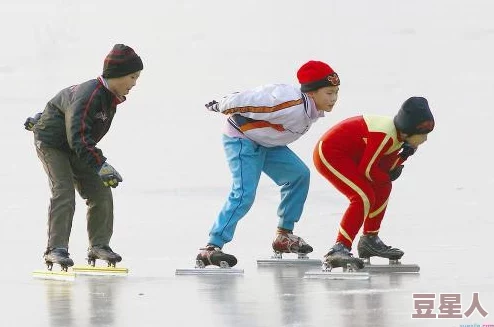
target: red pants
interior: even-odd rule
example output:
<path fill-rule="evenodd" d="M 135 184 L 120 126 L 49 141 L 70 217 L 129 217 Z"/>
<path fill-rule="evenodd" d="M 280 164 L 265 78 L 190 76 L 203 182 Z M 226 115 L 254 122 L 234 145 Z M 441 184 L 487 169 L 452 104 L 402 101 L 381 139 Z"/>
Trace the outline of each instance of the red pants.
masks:
<path fill-rule="evenodd" d="M 337 241 L 342 243 L 351 249 L 354 238 L 364 224 L 363 234 L 378 233 L 387 206 L 388 200 L 392 187 L 390 182 L 383 184 L 375 184 L 370 181 L 362 174 L 357 171 L 358 163 L 348 155 L 345 155 L 344 151 L 336 149 L 330 147 L 330 142 L 324 142 L 320 141 L 316 147 L 313 158 L 316 169 L 343 194 L 351 201 L 341 221 L 338 234 Z"/>

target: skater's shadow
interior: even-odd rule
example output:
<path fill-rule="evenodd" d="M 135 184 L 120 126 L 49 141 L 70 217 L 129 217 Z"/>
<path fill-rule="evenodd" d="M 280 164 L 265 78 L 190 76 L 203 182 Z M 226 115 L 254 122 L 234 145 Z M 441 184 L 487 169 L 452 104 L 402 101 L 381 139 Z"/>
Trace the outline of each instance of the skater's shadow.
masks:
<path fill-rule="evenodd" d="M 115 302 L 118 297 L 118 290 L 124 280 L 120 277 L 116 277 L 77 276 L 75 282 L 45 281 L 48 309 L 50 322 L 50 326 L 55 327 L 59 327 L 81 326 L 81 321 L 90 320 L 84 325 L 91 326 L 115 326 L 115 312 L 118 308 Z M 81 310 L 87 311 L 83 315 Z"/>
<path fill-rule="evenodd" d="M 325 284 L 329 293 L 327 297 L 328 301 L 327 305 L 334 308 L 337 308 L 339 325 L 347 327 L 359 327 L 364 325 L 368 322 L 372 321 L 372 325 L 379 326 L 389 326 L 401 324 L 394 317 L 399 315 L 400 312 L 407 309 L 400 306 L 404 283 L 408 280 L 416 278 L 418 275 L 402 274 L 371 274 L 371 278 L 367 281 L 334 281 Z M 394 316 L 392 311 L 397 307 L 401 308 L 399 312 Z"/>
<path fill-rule="evenodd" d="M 62 327 L 68 327 L 76 325 L 73 315 L 73 291 L 74 285 L 70 282 L 64 282 L 47 280 L 44 283 L 46 287 L 47 304 L 50 323 L 50 326 L 55 327 L 61 326 Z"/>
<path fill-rule="evenodd" d="M 122 281 L 122 277 L 109 277 L 111 276 L 99 277 L 87 276 L 84 281 L 87 283 L 88 291 L 88 298 L 89 306 L 88 308 L 89 326 L 115 326 L 115 311 L 117 306 L 115 302 L 118 297 L 118 290 Z"/>
<path fill-rule="evenodd" d="M 208 305 L 216 320 L 215 325 L 220 326 L 251 327 L 264 326 L 263 324 L 259 324 L 257 320 L 259 310 L 257 300 L 253 303 L 251 295 L 252 289 L 249 285 L 246 285 L 246 280 L 245 276 L 195 276 L 200 290 L 199 294 L 203 301 L 200 302 Z"/>
<path fill-rule="evenodd" d="M 275 295 L 278 303 L 279 311 L 278 315 L 280 319 L 279 326 L 290 326 L 295 325 L 297 326 L 312 325 L 311 318 L 307 306 L 312 304 L 306 299 L 307 295 L 305 289 L 305 282 L 303 278 L 306 271 L 311 269 L 311 267 L 303 266 L 259 266 L 258 271 L 262 277 L 270 275 L 269 281 L 264 282 L 268 285 L 271 284 L 275 286 Z"/>

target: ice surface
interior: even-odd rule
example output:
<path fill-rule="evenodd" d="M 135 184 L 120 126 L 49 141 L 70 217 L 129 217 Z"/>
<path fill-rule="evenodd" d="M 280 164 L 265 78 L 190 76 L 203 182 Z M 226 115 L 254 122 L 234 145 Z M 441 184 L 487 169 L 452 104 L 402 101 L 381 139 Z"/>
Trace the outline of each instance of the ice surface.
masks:
<path fill-rule="evenodd" d="M 494 40 L 493 2 L 489 1 L 389 1 L 164 1 L 48 1 L 4 0 L 0 6 L 1 49 L 0 54 L 0 106 L 2 114 L 0 176 L 0 244 L 5 256 L 0 271 L 0 289 L 3 295 L 0 326 L 354 326 L 453 326 L 494 323 L 494 275 L 491 261 L 493 220 L 492 200 L 494 184 L 491 147 Z M 315 248 L 312 258 L 321 258 L 332 244 L 346 201 L 312 168 L 312 149 L 323 132 L 340 119 L 363 113 L 393 115 L 403 100 L 417 94 L 428 98 L 436 119 L 436 128 L 420 151 L 409 160 L 402 176 L 396 183 L 380 235 L 387 243 L 405 249 L 403 262 L 420 264 L 420 275 L 377 275 L 366 281 L 331 281 L 302 279 L 306 267 L 257 267 L 256 260 L 270 255 L 279 199 L 278 188 L 263 175 L 254 207 L 240 223 L 234 240 L 223 249 L 236 255 L 245 276 L 175 276 L 175 269 L 193 267 L 198 248 L 205 244 L 208 232 L 229 191 L 230 178 L 220 142 L 225 117 L 205 111 L 203 104 L 228 93 L 268 83 L 296 83 L 295 70 L 308 59 L 327 61 L 341 77 L 340 98 L 333 112 L 317 122 L 304 137 L 291 146 L 313 171 L 310 194 L 296 231 Z M 61 88 L 96 77 L 101 71 L 103 59 L 115 42 L 131 45 L 144 61 L 144 72 L 125 103 L 120 106 L 110 132 L 99 146 L 125 179 L 114 192 L 116 220 L 112 247 L 124 257 L 122 264 L 129 268 L 128 278 L 77 277 L 74 283 L 33 280 L 31 271 L 43 268 L 42 257 L 46 241 L 46 215 L 49 197 L 47 179 L 36 156 L 31 134 L 23 130 L 24 118 L 42 110 L 46 102 Z M 440 294 L 461 294 L 461 314 L 469 309 L 474 292 L 478 292 L 481 305 L 489 314 L 485 317 L 475 310 L 469 318 L 412 319 L 415 292 L 436 294 L 434 313 L 439 313 Z M 87 244 L 84 201 L 78 199 L 69 251 L 77 264 L 84 264 Z"/>

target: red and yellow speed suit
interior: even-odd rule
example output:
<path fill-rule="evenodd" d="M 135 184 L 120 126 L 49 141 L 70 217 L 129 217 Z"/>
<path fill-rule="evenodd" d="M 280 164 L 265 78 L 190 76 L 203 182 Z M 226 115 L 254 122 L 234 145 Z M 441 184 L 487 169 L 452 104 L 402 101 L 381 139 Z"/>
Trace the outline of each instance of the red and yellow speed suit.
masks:
<path fill-rule="evenodd" d="M 389 171 L 403 163 L 403 159 L 398 155 L 403 142 L 400 138 L 391 117 L 363 115 L 346 119 L 334 126 L 321 137 L 314 151 L 314 162 L 317 170 L 351 201 L 341 221 L 337 241 L 351 249 L 354 238 L 364 224 L 363 234 L 378 233 L 388 203 L 388 199 L 392 188 Z"/>

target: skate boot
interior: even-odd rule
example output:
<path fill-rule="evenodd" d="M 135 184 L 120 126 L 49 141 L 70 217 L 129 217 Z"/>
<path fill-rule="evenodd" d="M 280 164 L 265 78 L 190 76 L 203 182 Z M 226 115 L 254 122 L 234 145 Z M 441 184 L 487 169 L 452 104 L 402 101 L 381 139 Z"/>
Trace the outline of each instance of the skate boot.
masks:
<path fill-rule="evenodd" d="M 358 245 L 358 253 L 360 258 L 368 259 L 373 256 L 376 256 L 393 260 L 399 260 L 405 253 L 401 250 L 384 244 L 378 235 L 369 234 L 367 235 L 361 235 Z"/>
<path fill-rule="evenodd" d="M 70 267 L 74 265 L 73 261 L 69 256 L 67 249 L 63 248 L 51 248 L 53 249 L 48 248 L 44 254 L 44 259 L 48 269 L 49 270 L 51 271 L 54 263 L 59 264 L 61 267 L 63 271 L 67 271 L 68 267 Z"/>
<path fill-rule="evenodd" d="M 276 237 L 272 243 L 272 247 L 275 253 L 290 253 L 305 254 L 310 253 L 314 250 L 310 245 L 305 242 L 302 238 L 295 235 L 288 231 L 278 230 Z"/>
<path fill-rule="evenodd" d="M 208 244 L 205 248 L 200 248 L 201 252 L 197 255 L 196 260 L 196 268 L 204 268 L 205 266 L 214 265 L 224 268 L 228 267 L 232 267 L 237 264 L 237 260 L 235 256 L 222 252 L 221 248 L 213 245 Z"/>
<path fill-rule="evenodd" d="M 345 271 L 349 265 L 355 270 L 358 270 L 364 268 L 364 263 L 361 259 L 353 257 L 352 252 L 351 254 L 350 249 L 338 241 L 329 251 L 324 257 L 323 263 L 327 268 L 331 270 L 333 268 L 342 267 Z"/>
<path fill-rule="evenodd" d="M 110 266 L 115 267 L 116 263 L 121 261 L 122 257 L 118 254 L 114 252 L 108 245 L 93 245 L 88 251 L 87 258 L 88 264 L 94 267 L 95 265 L 96 259 L 105 260 L 110 268 Z"/>

